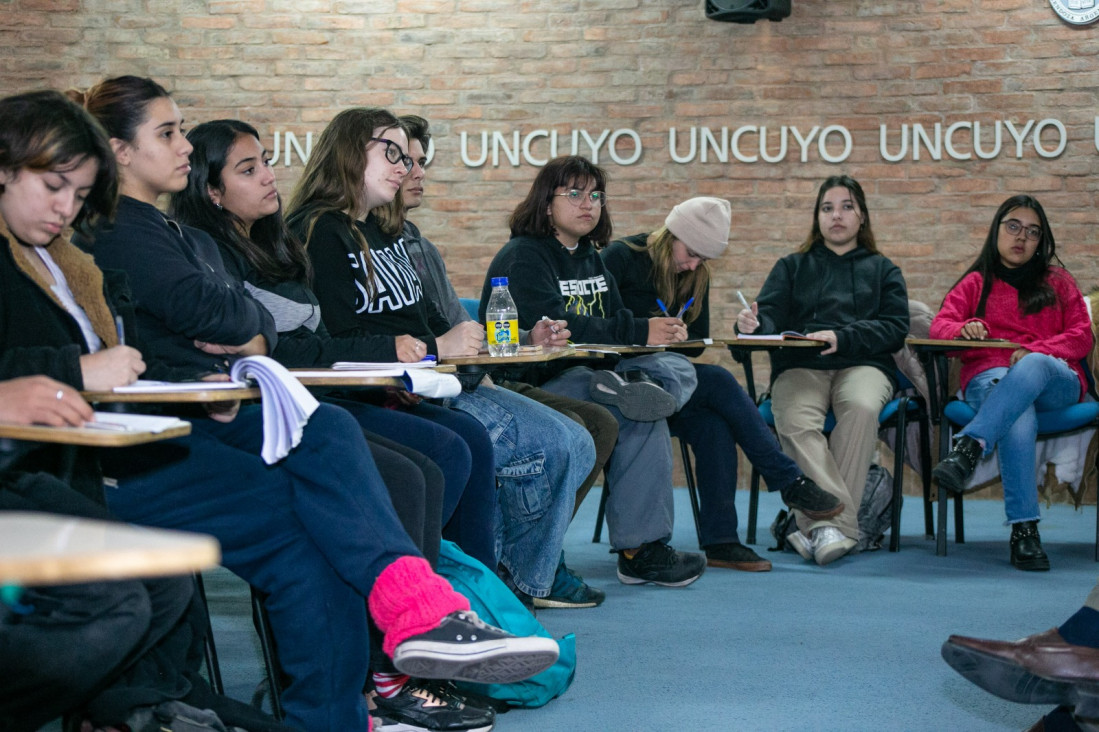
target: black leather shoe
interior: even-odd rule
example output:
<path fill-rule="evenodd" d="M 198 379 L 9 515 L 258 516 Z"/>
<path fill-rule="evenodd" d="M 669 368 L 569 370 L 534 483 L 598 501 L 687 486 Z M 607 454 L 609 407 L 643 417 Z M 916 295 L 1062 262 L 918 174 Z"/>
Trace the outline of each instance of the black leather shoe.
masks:
<path fill-rule="evenodd" d="M 800 511 L 810 519 L 816 521 L 829 519 L 840 514 L 845 506 L 841 501 L 831 494 L 825 491 L 807 476 L 802 475 L 779 491 L 784 503 L 789 507 Z"/>
<path fill-rule="evenodd" d="M 932 475 L 940 487 L 955 493 L 962 493 L 966 482 L 973 472 L 981 456 L 983 451 L 979 443 L 974 439 L 968 436 L 961 436 L 955 440 L 953 449 L 934 469 Z"/>
<path fill-rule="evenodd" d="M 1017 568 L 1026 571 L 1048 571 L 1050 567 L 1049 559 L 1042 547 L 1036 520 L 1013 524 L 1010 542 L 1011 554 L 1011 564 Z"/>

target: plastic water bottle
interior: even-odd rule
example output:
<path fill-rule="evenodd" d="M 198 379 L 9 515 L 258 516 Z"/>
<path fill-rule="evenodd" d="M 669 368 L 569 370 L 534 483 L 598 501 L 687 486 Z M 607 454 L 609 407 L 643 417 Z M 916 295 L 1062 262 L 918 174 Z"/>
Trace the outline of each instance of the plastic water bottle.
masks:
<path fill-rule="evenodd" d="M 519 333 L 516 307 L 508 289 L 508 277 L 496 277 L 491 280 L 492 292 L 486 308 L 486 329 L 490 356 L 496 357 L 517 355 L 519 346 Z"/>

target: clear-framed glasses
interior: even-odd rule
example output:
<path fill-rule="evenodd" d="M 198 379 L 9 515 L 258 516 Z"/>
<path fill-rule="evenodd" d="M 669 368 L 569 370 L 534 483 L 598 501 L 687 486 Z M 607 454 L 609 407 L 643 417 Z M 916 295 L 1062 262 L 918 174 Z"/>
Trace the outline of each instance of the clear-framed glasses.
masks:
<path fill-rule="evenodd" d="M 1016 236 L 1023 231 L 1026 239 L 1033 241 L 1038 241 L 1041 237 L 1041 228 L 1036 226 L 1024 226 L 1018 219 L 1007 219 L 1000 222 L 1012 236 Z"/>
<path fill-rule="evenodd" d="M 553 194 L 556 196 L 564 197 L 570 203 L 575 206 L 579 206 L 585 198 L 584 192 L 578 189 L 571 189 L 563 193 Z M 607 198 L 606 192 L 600 191 L 591 191 L 586 197 L 593 207 L 600 207 L 605 205 Z"/>
<path fill-rule="evenodd" d="M 405 154 L 399 144 L 389 139 L 372 137 L 368 140 L 384 143 L 385 147 L 385 156 L 388 162 L 393 164 L 402 163 L 405 168 L 406 173 L 410 172 L 414 164 L 413 158 Z"/>

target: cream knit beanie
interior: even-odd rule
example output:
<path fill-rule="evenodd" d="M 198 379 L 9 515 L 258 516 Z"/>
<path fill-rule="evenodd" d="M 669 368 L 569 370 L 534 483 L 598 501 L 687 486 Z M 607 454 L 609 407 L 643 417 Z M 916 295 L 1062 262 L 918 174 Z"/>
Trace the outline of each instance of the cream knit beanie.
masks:
<path fill-rule="evenodd" d="M 695 254 L 711 260 L 721 255 L 727 246 L 731 224 L 731 205 L 727 200 L 713 197 L 696 197 L 683 202 L 675 206 L 665 220 L 665 226 Z"/>

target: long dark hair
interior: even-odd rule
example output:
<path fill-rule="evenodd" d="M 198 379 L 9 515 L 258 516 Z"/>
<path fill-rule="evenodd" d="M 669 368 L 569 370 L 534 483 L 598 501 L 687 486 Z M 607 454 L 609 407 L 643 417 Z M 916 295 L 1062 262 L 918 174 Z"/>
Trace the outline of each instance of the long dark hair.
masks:
<path fill-rule="evenodd" d="M 299 242 L 293 238 L 285 223 L 280 206 L 278 211 L 255 221 L 246 235 L 242 219 L 226 208 L 216 206 L 209 195 L 209 188 L 224 192 L 223 172 L 231 149 L 238 139 L 249 136 L 259 141 L 258 132 L 253 126 L 238 120 L 224 119 L 203 123 L 193 128 L 186 136 L 194 148 L 190 157 L 191 167 L 186 188 L 172 195 L 170 203 L 170 213 L 182 223 L 204 230 L 216 240 L 226 243 L 245 257 L 263 277 L 276 282 L 290 280 L 307 283 L 311 276 L 310 260 Z"/>
<path fill-rule="evenodd" d="M 875 254 L 879 253 L 872 230 L 870 213 L 867 207 L 865 194 L 860 184 L 853 178 L 847 175 L 837 175 L 828 177 L 819 188 L 812 214 L 812 224 L 810 233 L 798 251 L 807 253 L 815 244 L 822 244 L 824 240 L 820 227 L 818 214 L 825 194 L 834 187 L 844 187 L 851 193 L 863 217 L 863 221 L 857 234 L 856 244 Z"/>
<path fill-rule="evenodd" d="M 106 134 L 93 117 L 63 94 L 56 91 L 36 91 L 0 99 L 0 169 L 16 175 L 20 170 L 66 172 L 78 167 L 90 158 L 97 162 L 96 178 L 73 223 L 84 230 L 93 226 L 98 218 L 112 216 L 117 202 L 118 180 L 115 159 Z M 5 187 L 0 183 L 0 196 Z"/>
<path fill-rule="evenodd" d="M 1019 194 L 1009 198 L 1000 205 L 993 218 L 983 246 L 976 259 L 957 282 L 974 271 L 981 274 L 983 282 L 975 317 L 983 317 L 987 300 L 994 280 L 1003 271 L 998 246 L 1000 224 L 1006 215 L 1017 208 L 1028 208 L 1034 211 L 1039 218 L 1041 233 L 1035 253 L 1029 261 L 1012 271 L 1014 275 L 1012 283 L 1018 291 L 1018 305 L 1023 314 L 1035 314 L 1046 307 L 1056 304 L 1056 292 L 1046 279 L 1052 262 L 1064 266 L 1056 254 L 1056 244 L 1048 219 L 1040 202 L 1031 195 Z"/>
<path fill-rule="evenodd" d="M 511 236 L 557 236 L 549 212 L 549 208 L 553 200 L 555 190 L 560 187 L 584 189 L 589 184 L 593 184 L 595 190 L 606 192 L 607 174 L 603 168 L 580 156 L 562 156 L 552 160 L 539 171 L 526 197 L 514 210 L 508 220 Z M 598 247 L 610 242 L 612 230 L 610 212 L 604 202 L 599 221 L 593 230 L 580 240 L 589 242 Z"/>
<path fill-rule="evenodd" d="M 133 142 L 138 128 L 148 119 L 147 108 L 149 103 L 159 98 L 170 98 L 170 94 L 163 86 L 148 78 L 127 75 L 107 79 L 92 87 L 81 95 L 83 99 L 78 99 L 91 114 L 100 122 L 111 138 L 116 138 L 126 142 Z M 71 92 L 75 96 L 81 93 Z"/>
<path fill-rule="evenodd" d="M 300 217 L 303 243 L 308 248 L 317 220 L 326 213 L 346 213 L 353 220 L 366 213 L 363 188 L 363 178 L 367 165 L 367 151 L 376 128 L 403 128 L 395 115 L 385 109 L 359 107 L 341 111 L 328 124 L 310 155 L 309 160 L 292 196 L 287 213 L 296 226 Z M 352 221 L 348 223 L 349 233 L 364 253 L 366 265 L 365 280 L 373 290 L 374 272 L 367 241 Z"/>

